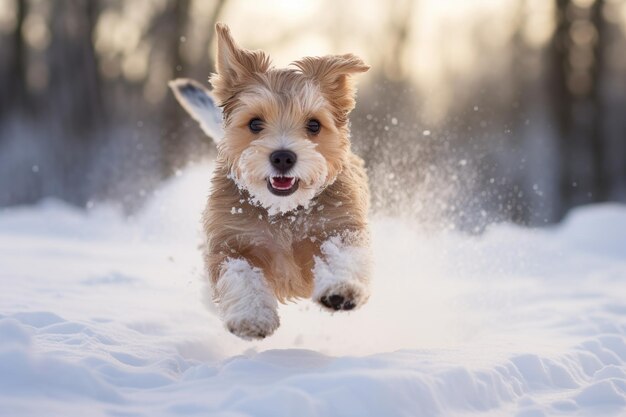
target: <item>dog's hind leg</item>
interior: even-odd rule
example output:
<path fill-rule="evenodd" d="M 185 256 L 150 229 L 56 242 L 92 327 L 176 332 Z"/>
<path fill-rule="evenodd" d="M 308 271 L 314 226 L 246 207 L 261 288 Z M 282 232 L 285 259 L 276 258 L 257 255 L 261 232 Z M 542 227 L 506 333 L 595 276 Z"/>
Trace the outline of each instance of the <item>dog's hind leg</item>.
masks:
<path fill-rule="evenodd" d="M 279 317 L 277 313 L 277 301 L 272 291 L 268 285 L 261 269 L 253 266 L 245 258 L 226 258 L 221 264 L 218 278 L 214 286 L 215 296 L 221 316 L 228 330 L 237 336 L 247 340 L 264 338 L 271 335 L 279 326 Z"/>
<path fill-rule="evenodd" d="M 358 238 L 354 239 L 344 236 L 334 236 L 324 242 L 320 247 L 321 256 L 316 256 L 313 269 L 314 285 L 313 299 L 327 309 L 332 311 L 351 310 L 361 306 L 369 299 L 369 284 L 371 272 L 371 254 L 367 244 L 362 244 Z"/>

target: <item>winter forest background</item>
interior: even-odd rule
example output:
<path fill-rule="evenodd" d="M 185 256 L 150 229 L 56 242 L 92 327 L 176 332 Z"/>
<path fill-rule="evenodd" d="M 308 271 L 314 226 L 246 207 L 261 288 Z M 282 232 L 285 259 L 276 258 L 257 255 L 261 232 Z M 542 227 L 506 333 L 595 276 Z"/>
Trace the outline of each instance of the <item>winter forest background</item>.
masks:
<path fill-rule="evenodd" d="M 179 174 L 188 165 L 215 155 L 215 147 L 178 105 L 167 88 L 168 79 L 187 76 L 205 82 L 214 68 L 214 22 L 228 23 L 242 47 L 267 50 L 279 66 L 303 56 L 355 52 L 373 67 L 359 81 L 358 105 L 352 116 L 353 146 L 369 165 L 375 211 L 412 216 L 429 225 L 479 232 L 487 223 L 504 219 L 536 226 L 560 220 L 571 207 L 597 201 L 626 201 L 626 0 L 476 0 L 463 2 L 448 0 L 341 1 L 155 0 L 0 0 L 0 207 L 32 204 L 51 196 L 88 208 L 104 200 L 119 201 L 128 212 L 135 211 L 164 179 Z"/>

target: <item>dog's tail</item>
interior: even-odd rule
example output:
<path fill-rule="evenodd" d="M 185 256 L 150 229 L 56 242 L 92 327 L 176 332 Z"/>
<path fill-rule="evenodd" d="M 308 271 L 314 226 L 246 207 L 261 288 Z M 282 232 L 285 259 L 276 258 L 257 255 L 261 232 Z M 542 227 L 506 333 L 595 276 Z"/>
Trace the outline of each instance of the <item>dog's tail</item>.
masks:
<path fill-rule="evenodd" d="M 224 135 L 222 113 L 221 108 L 216 105 L 208 90 L 199 83 L 190 79 L 177 79 L 169 82 L 169 85 L 178 101 L 183 107 L 200 125 L 203 131 L 217 144 L 223 139 Z"/>

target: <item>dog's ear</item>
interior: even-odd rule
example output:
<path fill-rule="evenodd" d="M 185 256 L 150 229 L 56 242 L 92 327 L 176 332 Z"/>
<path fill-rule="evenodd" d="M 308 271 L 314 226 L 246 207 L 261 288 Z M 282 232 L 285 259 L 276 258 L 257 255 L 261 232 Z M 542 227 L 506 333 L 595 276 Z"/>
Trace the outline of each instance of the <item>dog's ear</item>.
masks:
<path fill-rule="evenodd" d="M 203 131 L 217 143 L 223 138 L 222 117 L 222 112 L 220 108 L 216 106 L 208 90 L 199 83 L 190 79 L 177 79 L 169 82 L 169 85 L 178 101 L 182 106 L 195 120 L 199 122 Z"/>
<path fill-rule="evenodd" d="M 347 122 L 347 116 L 355 105 L 355 96 L 356 90 L 351 79 L 351 75 L 368 71 L 370 67 L 363 62 L 360 58 L 352 54 L 346 54 L 344 55 L 332 55 L 320 57 L 307 57 L 293 63 L 304 75 L 318 82 L 323 93 L 337 111 L 338 122 L 343 123 Z"/>
<path fill-rule="evenodd" d="M 213 92 L 218 100 L 223 101 L 231 97 L 236 91 L 237 86 L 245 82 L 245 80 L 253 74 L 266 72 L 269 68 L 271 64 L 269 56 L 260 50 L 252 51 L 245 49 L 239 47 L 234 40 L 227 25 L 220 23 L 216 23 L 217 47 L 217 59 L 216 61 L 217 73 L 211 76 L 210 81 L 214 88 Z"/>

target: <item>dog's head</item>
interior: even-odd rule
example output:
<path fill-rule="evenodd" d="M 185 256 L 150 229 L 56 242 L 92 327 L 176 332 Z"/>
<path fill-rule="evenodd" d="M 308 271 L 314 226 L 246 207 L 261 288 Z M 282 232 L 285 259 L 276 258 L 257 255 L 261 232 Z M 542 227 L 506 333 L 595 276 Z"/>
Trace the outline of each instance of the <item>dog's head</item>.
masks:
<path fill-rule="evenodd" d="M 212 94 L 223 109 L 224 125 L 224 137 L 218 144 L 219 153 L 227 163 L 232 178 L 240 188 L 247 191 L 255 203 L 262 205 L 271 214 L 290 211 L 300 206 L 305 206 L 339 175 L 349 155 L 349 136 L 348 115 L 355 105 L 355 91 L 350 78 L 351 74 L 368 71 L 369 67 L 352 54 L 318 57 L 308 57 L 292 63 L 292 68 L 277 69 L 272 67 L 268 55 L 261 51 L 252 51 L 240 48 L 234 41 L 227 26 L 218 23 L 216 27 L 218 41 L 217 72 L 211 76 Z M 193 103 L 195 94 L 186 94 L 179 91 L 177 97 L 194 117 L 202 122 L 198 106 Z"/>

